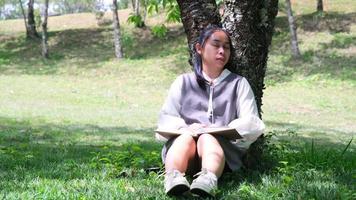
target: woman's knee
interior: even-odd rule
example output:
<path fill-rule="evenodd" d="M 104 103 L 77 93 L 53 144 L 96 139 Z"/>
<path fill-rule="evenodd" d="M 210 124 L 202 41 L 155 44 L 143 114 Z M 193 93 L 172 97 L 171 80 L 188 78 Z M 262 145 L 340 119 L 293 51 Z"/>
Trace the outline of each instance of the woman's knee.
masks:
<path fill-rule="evenodd" d="M 210 134 L 203 134 L 199 136 L 198 141 L 198 142 L 202 142 L 209 141 L 207 142 L 212 141 L 216 141 L 217 142 L 216 138 Z"/>
<path fill-rule="evenodd" d="M 189 135 L 183 134 L 176 138 L 173 143 L 172 146 L 174 146 L 181 149 L 185 149 L 194 150 L 195 152 L 196 147 L 196 143 L 193 137 Z"/>
<path fill-rule="evenodd" d="M 187 134 L 183 134 L 179 136 L 175 139 L 178 140 L 179 140 L 186 143 L 195 143 L 195 141 L 193 137 L 191 135 Z"/>
<path fill-rule="evenodd" d="M 197 142 L 198 146 L 217 146 L 221 148 L 220 144 L 216 138 L 210 134 L 203 134 L 201 135 L 200 135 Z"/>
<path fill-rule="evenodd" d="M 209 134 L 202 134 L 198 139 L 197 143 L 198 151 L 198 152 L 202 152 L 202 153 L 207 151 L 212 152 L 219 155 L 220 156 L 224 156 L 224 153 L 222 148 L 220 144 L 217 139 L 213 136 Z"/>

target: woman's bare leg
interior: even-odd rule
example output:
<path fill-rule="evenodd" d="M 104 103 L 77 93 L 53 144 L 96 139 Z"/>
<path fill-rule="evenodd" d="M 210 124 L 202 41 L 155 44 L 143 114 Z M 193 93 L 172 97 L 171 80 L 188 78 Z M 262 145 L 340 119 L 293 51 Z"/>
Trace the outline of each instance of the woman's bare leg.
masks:
<path fill-rule="evenodd" d="M 219 143 L 215 137 L 209 134 L 202 134 L 198 139 L 197 144 L 197 148 L 198 154 L 202 161 L 202 168 L 206 168 L 209 171 L 213 173 L 219 178 L 222 174 L 225 164 L 225 158 L 223 150 Z"/>
<path fill-rule="evenodd" d="M 194 159 L 196 152 L 196 143 L 193 137 L 187 134 L 183 134 L 176 138 L 171 146 L 168 151 L 166 156 L 165 165 L 166 172 L 169 172 L 175 169 L 181 172 L 181 173 L 185 173 L 188 167 L 188 164 L 190 160 Z"/>

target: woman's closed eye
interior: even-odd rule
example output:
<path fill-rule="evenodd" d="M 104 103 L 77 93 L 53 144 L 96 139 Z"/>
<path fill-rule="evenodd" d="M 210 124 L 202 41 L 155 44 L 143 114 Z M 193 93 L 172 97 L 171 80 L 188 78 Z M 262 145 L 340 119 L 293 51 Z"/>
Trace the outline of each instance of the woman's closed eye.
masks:
<path fill-rule="evenodd" d="M 228 44 L 222 44 L 218 42 L 213 42 L 212 45 L 213 47 L 218 48 L 222 47 L 223 49 L 228 50 L 230 49 L 230 45 Z"/>
<path fill-rule="evenodd" d="M 215 42 L 211 45 L 217 48 L 220 48 L 220 44 Z"/>

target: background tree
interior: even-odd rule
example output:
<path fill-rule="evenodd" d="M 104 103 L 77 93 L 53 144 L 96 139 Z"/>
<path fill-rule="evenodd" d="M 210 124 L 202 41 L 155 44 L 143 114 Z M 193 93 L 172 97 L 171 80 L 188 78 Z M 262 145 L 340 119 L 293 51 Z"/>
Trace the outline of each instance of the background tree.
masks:
<path fill-rule="evenodd" d="M 26 30 L 26 34 L 27 33 L 29 32 L 28 28 L 27 19 L 24 8 L 23 7 L 22 1 L 20 0 L 19 1 L 19 3 L 23 17 Z"/>
<path fill-rule="evenodd" d="M 131 0 L 131 4 L 132 12 L 135 12 L 135 0 Z"/>
<path fill-rule="evenodd" d="M 291 44 L 292 56 L 297 59 L 301 57 L 301 56 L 298 45 L 297 35 L 296 28 L 297 30 L 296 24 L 294 19 L 291 5 L 290 0 L 286 0 L 286 6 L 288 18 L 289 25 L 291 38 Z"/>
<path fill-rule="evenodd" d="M 39 38 L 39 35 L 36 29 L 36 25 L 34 11 L 34 0 L 29 0 L 28 2 L 27 19 L 27 24 L 28 28 L 25 30 L 27 30 L 26 34 L 28 38 L 30 38 L 34 39 Z"/>
<path fill-rule="evenodd" d="M 6 4 L 5 0 L 0 0 L 0 19 L 4 18 L 3 17 L 5 2 Z"/>
<path fill-rule="evenodd" d="M 165 22 L 170 23 L 181 23 L 181 19 L 180 10 L 178 4 L 176 0 L 151 0 L 149 1 L 145 1 L 147 5 L 145 7 L 148 14 L 159 13 L 159 9 L 165 10 L 166 14 L 166 17 Z M 160 38 L 164 38 L 166 35 L 168 31 L 168 29 L 164 22 L 163 24 L 153 26 L 151 29 L 153 35 Z"/>
<path fill-rule="evenodd" d="M 44 17 L 43 16 L 42 29 L 42 55 L 44 58 L 48 58 L 49 57 L 48 42 L 47 24 L 48 16 L 48 8 L 49 0 L 45 0 Z"/>
<path fill-rule="evenodd" d="M 21 5 L 19 4 L 20 0 L 0 0 L 0 19 L 11 19 L 22 18 L 23 16 L 23 9 L 21 9 L 21 6 L 23 6 L 23 1 L 21 1 Z"/>
<path fill-rule="evenodd" d="M 113 20 L 114 38 L 115 52 L 115 56 L 120 59 L 121 57 L 122 59 L 123 55 L 121 43 L 121 39 L 120 26 L 118 14 L 117 10 L 118 10 L 117 0 L 113 0 L 112 10 L 113 16 Z"/>
<path fill-rule="evenodd" d="M 134 11 L 135 15 L 140 15 L 140 0 L 135 0 L 135 2 Z"/>
<path fill-rule="evenodd" d="M 19 2 L 20 7 L 23 17 L 25 25 L 26 30 L 26 34 L 27 38 L 33 38 L 31 39 L 39 38 L 39 35 L 36 29 L 36 24 L 35 19 L 33 6 L 34 4 L 34 0 L 30 0 L 28 3 L 27 17 L 26 18 L 26 13 L 21 0 L 17 1 Z"/>
<path fill-rule="evenodd" d="M 141 28 L 145 27 L 145 24 L 144 19 L 141 14 L 140 11 L 140 0 L 134 0 L 133 2 L 132 0 L 133 13 L 131 13 L 127 20 L 128 23 L 131 23 L 135 25 L 136 27 Z"/>
<path fill-rule="evenodd" d="M 143 21 L 145 24 L 147 16 L 147 11 L 148 1 L 146 0 L 142 0 L 143 12 Z"/>
<path fill-rule="evenodd" d="M 323 12 L 323 0 L 317 0 L 317 12 Z"/>

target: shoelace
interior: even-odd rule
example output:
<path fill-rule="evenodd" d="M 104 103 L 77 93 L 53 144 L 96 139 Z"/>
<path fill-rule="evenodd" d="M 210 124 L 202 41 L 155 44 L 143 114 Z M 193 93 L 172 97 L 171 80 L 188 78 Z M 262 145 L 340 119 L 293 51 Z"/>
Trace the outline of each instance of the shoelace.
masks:
<path fill-rule="evenodd" d="M 160 177 L 167 175 L 166 174 L 166 173 L 164 169 L 165 168 L 161 168 L 161 170 L 156 174 L 158 174 L 156 178 L 157 181 Z"/>
<path fill-rule="evenodd" d="M 203 174 L 204 174 L 204 175 L 208 173 L 207 169 L 203 168 L 202 170 L 193 176 L 193 177 L 197 177 Z"/>
<path fill-rule="evenodd" d="M 206 176 L 209 181 L 209 185 L 213 186 L 215 185 L 214 182 L 215 182 L 214 178 L 210 176 L 207 170 L 208 169 L 203 168 L 202 170 L 193 176 L 194 177 L 198 177 L 198 178 L 193 181 L 195 181 L 200 177 L 198 176 L 202 175 L 202 177 L 204 176 L 205 178 Z"/>
<path fill-rule="evenodd" d="M 163 172 L 159 174 L 156 178 L 159 179 L 159 178 L 168 174 L 173 174 L 173 177 L 176 178 L 179 174 L 183 176 L 184 178 L 185 174 L 186 173 L 182 173 L 177 170 L 173 170 L 173 171 L 167 173 L 166 171 Z"/>

